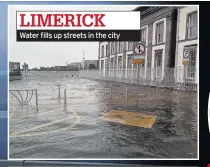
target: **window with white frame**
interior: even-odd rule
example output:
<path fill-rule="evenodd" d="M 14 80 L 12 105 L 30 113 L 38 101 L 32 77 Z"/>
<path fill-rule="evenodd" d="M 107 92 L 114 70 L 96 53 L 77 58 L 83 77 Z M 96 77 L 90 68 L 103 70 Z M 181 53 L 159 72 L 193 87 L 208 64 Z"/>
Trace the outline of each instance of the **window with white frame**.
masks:
<path fill-rule="evenodd" d="M 107 60 L 105 60 L 105 69 L 108 69 L 108 65 L 109 65 Z"/>
<path fill-rule="evenodd" d="M 127 63 L 127 69 L 131 69 L 132 67 L 132 57 L 130 56 L 128 56 Z"/>
<path fill-rule="evenodd" d="M 146 28 L 142 28 L 144 29 L 141 29 L 141 41 L 146 41 L 146 33 L 147 29 Z"/>
<path fill-rule="evenodd" d="M 121 77 L 122 73 L 123 64 L 122 60 L 122 56 L 119 56 L 118 59 L 118 73 Z"/>
<path fill-rule="evenodd" d="M 101 48 L 101 56 L 103 59 L 104 55 L 104 44 Z"/>
<path fill-rule="evenodd" d="M 119 42 L 119 52 L 122 52 L 123 50 L 123 42 Z"/>
<path fill-rule="evenodd" d="M 164 22 L 160 22 L 156 24 L 156 44 L 158 44 L 163 43 L 164 33 Z"/>
<path fill-rule="evenodd" d="M 116 53 L 119 53 L 119 43 L 121 42 L 116 42 Z"/>
<path fill-rule="evenodd" d="M 128 42 L 128 50 L 132 50 L 133 48 L 133 42 Z"/>
<path fill-rule="evenodd" d="M 104 69 L 104 60 L 101 60 L 101 69 Z"/>
<path fill-rule="evenodd" d="M 155 51 L 155 68 L 156 76 L 159 77 L 162 75 L 162 56 L 163 50 L 159 50 Z"/>
<path fill-rule="evenodd" d="M 107 57 L 109 53 L 108 49 L 108 45 L 106 45 L 106 57 Z"/>
<path fill-rule="evenodd" d="M 114 70 L 114 58 L 111 58 L 111 60 L 110 65 L 112 66 L 110 66 L 112 70 L 113 68 Z"/>
<path fill-rule="evenodd" d="M 115 52 L 115 43 L 113 41 L 111 44 L 111 54 L 114 54 Z"/>
<path fill-rule="evenodd" d="M 196 60 L 197 50 L 197 46 L 190 46 L 192 47 L 187 47 L 187 48 L 189 51 L 189 63 L 187 67 L 187 78 L 191 78 L 193 79 L 195 78 L 196 68 Z"/>
<path fill-rule="evenodd" d="M 119 56 L 118 59 L 118 69 L 122 69 L 122 56 Z"/>
<path fill-rule="evenodd" d="M 197 12 L 196 12 L 189 14 L 187 17 L 187 38 L 190 39 L 188 38 L 193 38 L 197 37 Z"/>
<path fill-rule="evenodd" d="M 14 65 L 13 69 L 17 70 L 19 68 L 18 64 L 14 64 Z"/>

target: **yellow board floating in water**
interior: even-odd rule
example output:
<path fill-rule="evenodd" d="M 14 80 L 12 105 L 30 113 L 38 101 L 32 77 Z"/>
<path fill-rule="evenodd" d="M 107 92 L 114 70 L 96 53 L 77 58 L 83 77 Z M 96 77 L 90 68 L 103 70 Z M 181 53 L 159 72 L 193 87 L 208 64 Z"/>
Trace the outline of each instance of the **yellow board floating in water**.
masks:
<path fill-rule="evenodd" d="M 100 118 L 103 120 L 111 122 L 115 122 L 127 125 L 136 126 L 146 128 L 152 128 L 156 120 L 156 116 L 152 115 L 143 114 L 132 112 L 125 111 L 119 110 L 110 110 L 109 112 L 105 113 L 102 114 L 104 115 Z"/>

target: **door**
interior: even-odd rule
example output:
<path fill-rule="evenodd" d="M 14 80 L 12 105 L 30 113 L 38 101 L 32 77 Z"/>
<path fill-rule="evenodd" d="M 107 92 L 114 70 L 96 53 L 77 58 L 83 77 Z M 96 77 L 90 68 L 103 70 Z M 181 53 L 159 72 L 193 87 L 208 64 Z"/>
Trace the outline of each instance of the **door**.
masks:
<path fill-rule="evenodd" d="M 186 78 L 187 79 L 195 81 L 196 75 L 196 62 L 197 48 L 196 46 L 192 46 L 187 48 L 189 51 L 189 64 L 187 65 Z"/>
<path fill-rule="evenodd" d="M 155 51 L 155 56 L 154 69 L 155 75 L 154 73 L 155 77 L 154 75 L 155 80 L 160 80 L 162 77 L 162 55 L 163 51 L 161 50 L 157 50 L 159 51 Z"/>
<path fill-rule="evenodd" d="M 122 62 L 123 64 L 122 60 L 122 56 L 119 56 L 118 59 L 118 77 L 121 78 L 122 76 L 122 64 L 123 66 Z"/>

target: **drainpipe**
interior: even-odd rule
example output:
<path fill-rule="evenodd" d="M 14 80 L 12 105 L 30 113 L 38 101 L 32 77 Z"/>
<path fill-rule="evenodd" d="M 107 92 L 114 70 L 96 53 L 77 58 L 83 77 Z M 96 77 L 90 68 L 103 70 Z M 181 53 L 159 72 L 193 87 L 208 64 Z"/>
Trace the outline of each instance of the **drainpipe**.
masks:
<path fill-rule="evenodd" d="M 100 43 L 102 42 L 99 42 L 98 55 L 99 67 L 100 70 Z"/>
<path fill-rule="evenodd" d="M 178 78 L 179 69 L 178 71 L 179 56 L 179 32 L 180 18 L 180 9 L 178 6 L 177 11 L 177 31 L 176 35 L 177 33 L 176 38 L 176 50 L 175 54 L 176 52 L 175 58 L 176 56 L 175 63 L 175 82 L 177 82 L 178 81 L 177 76 Z"/>
<path fill-rule="evenodd" d="M 101 62 L 100 59 L 101 61 L 100 56 L 100 46 L 101 42 L 99 41 L 98 55 L 98 74 L 96 75 L 100 76 L 101 64 Z"/>

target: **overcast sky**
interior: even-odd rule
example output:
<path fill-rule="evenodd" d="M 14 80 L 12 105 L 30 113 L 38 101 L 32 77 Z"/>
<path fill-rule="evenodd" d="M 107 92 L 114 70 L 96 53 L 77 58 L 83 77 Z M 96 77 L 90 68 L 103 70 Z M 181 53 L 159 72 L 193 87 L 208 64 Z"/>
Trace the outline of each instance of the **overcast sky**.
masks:
<path fill-rule="evenodd" d="M 9 61 L 16 61 L 22 64 L 25 62 L 29 64 L 29 68 L 31 68 L 43 66 L 47 66 L 66 65 L 66 63 L 77 62 L 81 62 L 82 58 L 83 58 L 82 53 L 84 49 L 85 55 L 85 60 L 97 60 L 98 56 L 98 42 L 16 42 L 16 11 L 20 10 L 25 11 L 36 10 L 45 10 L 72 11 L 130 11 L 137 7 L 136 5 L 126 5 L 110 6 L 106 5 L 100 6 L 93 5 L 95 6 L 88 5 L 84 6 L 80 5 L 62 6 L 63 5 L 51 6 L 34 6 L 36 5 L 30 6 L 26 6 L 21 5 L 17 6 L 9 6 Z"/>

